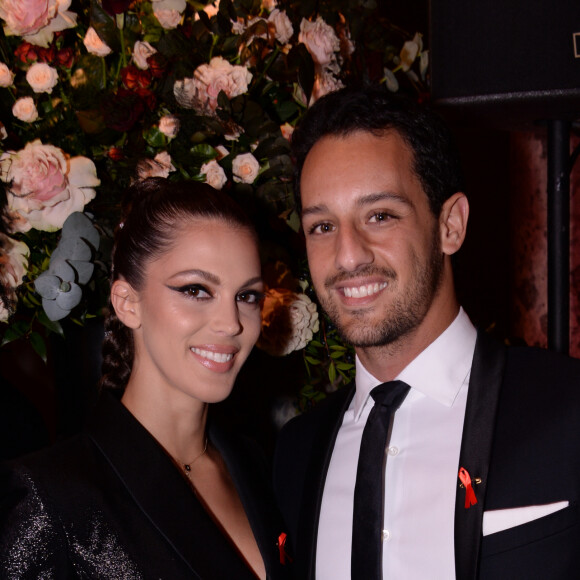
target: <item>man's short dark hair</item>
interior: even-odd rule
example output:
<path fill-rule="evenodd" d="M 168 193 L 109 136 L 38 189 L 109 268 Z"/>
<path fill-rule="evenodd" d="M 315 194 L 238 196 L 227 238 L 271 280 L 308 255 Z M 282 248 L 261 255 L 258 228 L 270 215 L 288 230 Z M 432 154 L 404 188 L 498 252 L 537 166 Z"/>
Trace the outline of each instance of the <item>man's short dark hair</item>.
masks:
<path fill-rule="evenodd" d="M 393 94 L 382 86 L 366 86 L 357 88 L 349 87 L 327 94 L 316 102 L 306 113 L 292 137 L 292 147 L 296 162 L 295 181 L 295 199 L 297 212 L 301 213 L 300 181 L 303 164 L 309 152 L 318 140 L 326 136 L 344 137 L 360 130 L 380 136 L 389 131 L 396 131 L 410 147 L 414 157 L 413 168 L 428 198 L 431 211 L 437 217 L 445 200 L 458 191 L 463 191 L 463 178 L 457 151 L 452 135 L 448 127 L 438 115 L 427 107 L 419 104 L 409 98 Z"/>

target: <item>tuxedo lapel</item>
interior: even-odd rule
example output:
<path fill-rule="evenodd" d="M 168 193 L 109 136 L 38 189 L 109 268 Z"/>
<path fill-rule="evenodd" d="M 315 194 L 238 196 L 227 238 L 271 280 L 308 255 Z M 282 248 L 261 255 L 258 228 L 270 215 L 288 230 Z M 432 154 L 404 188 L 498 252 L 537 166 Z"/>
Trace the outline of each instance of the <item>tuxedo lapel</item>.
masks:
<path fill-rule="evenodd" d="M 315 579 L 315 568 L 317 536 L 321 504 L 325 481 L 335 442 L 344 414 L 348 407 L 355 391 L 354 386 L 341 389 L 320 406 L 317 418 L 317 431 L 313 440 L 304 484 L 303 501 L 300 512 L 299 527 L 300 531 L 296 553 L 303 560 L 297 562 L 298 572 L 304 571 L 298 575 L 305 580 Z"/>
<path fill-rule="evenodd" d="M 477 340 L 471 372 L 461 446 L 459 466 L 465 468 L 473 481 L 477 478 L 482 481 L 473 485 L 477 500 L 476 504 L 466 508 L 465 503 L 466 489 L 458 485 L 456 496 L 455 519 L 455 559 L 457 580 L 472 580 L 477 578 L 482 534 L 482 522 L 496 414 L 500 389 L 502 382 L 507 348 L 480 331 Z"/>
<path fill-rule="evenodd" d="M 191 571 L 191 577 L 202 579 L 225 578 L 256 579 L 241 559 L 233 546 L 224 536 L 199 502 L 186 479 L 177 469 L 167 454 L 142 425 L 131 415 L 127 409 L 106 392 L 100 402 L 93 420 L 88 425 L 87 432 L 138 507 Z"/>

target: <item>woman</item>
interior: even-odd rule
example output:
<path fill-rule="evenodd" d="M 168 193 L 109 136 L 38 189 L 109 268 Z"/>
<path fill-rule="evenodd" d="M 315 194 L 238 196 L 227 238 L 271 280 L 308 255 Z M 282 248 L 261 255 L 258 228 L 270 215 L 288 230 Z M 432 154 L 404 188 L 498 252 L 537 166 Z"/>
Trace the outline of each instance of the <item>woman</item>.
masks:
<path fill-rule="evenodd" d="M 283 547 L 285 536 L 271 497 L 268 472 L 259 456 L 241 437 L 229 435 L 208 422 L 208 404 L 222 400 L 230 394 L 237 374 L 257 339 L 260 330 L 262 286 L 256 236 L 250 223 L 228 196 L 200 183 L 171 183 L 159 177 L 133 185 L 116 237 L 112 266 L 111 311 L 105 325 L 103 396 L 85 431 L 70 441 L 21 460 L 3 475 L 0 519 L 0 576 L 10 578 L 178 578 L 228 579 L 284 578 L 288 571 Z M 120 392 L 120 399 L 111 394 L 111 388 Z"/>

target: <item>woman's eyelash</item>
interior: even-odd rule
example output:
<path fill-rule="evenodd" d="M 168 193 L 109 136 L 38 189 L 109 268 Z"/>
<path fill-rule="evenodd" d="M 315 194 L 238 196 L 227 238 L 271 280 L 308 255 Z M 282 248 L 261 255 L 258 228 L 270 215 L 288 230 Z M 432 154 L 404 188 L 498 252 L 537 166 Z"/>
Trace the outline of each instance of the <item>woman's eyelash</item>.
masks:
<path fill-rule="evenodd" d="M 238 294 L 238 300 L 250 304 L 259 304 L 263 300 L 265 295 L 263 292 L 255 290 L 251 290 L 247 291 L 243 291 Z"/>

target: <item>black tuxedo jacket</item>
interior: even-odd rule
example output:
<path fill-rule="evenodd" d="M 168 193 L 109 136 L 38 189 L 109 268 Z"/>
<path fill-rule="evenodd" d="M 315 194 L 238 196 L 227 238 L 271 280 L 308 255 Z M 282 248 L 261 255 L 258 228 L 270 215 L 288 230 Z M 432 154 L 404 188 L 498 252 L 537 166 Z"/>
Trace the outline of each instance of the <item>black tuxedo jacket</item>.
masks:
<path fill-rule="evenodd" d="M 0 475 L 0 578 L 43 578 L 154 579 L 255 580 L 255 576 L 194 495 L 188 483 L 156 441 L 116 398 L 105 393 L 85 432 L 72 439 L 4 466 Z M 240 496 L 271 579 L 288 578 L 289 570 L 281 565 L 277 541 L 284 529 L 270 489 L 270 476 L 261 456 L 240 437 L 229 438 L 224 431 L 211 427 L 209 437 L 224 459 Z"/>
<path fill-rule="evenodd" d="M 475 486 L 478 503 L 465 509 L 465 490 L 457 479 L 455 518 L 455 546 L 456 576 L 459 580 L 486 579 L 557 579 L 568 580 L 580 578 L 580 361 L 535 348 L 505 347 L 479 332 L 471 373 L 459 464 L 482 483 Z M 354 386 L 340 390 L 312 411 L 290 421 L 281 432 L 275 456 L 275 491 L 294 544 L 298 578 L 305 580 L 314 579 L 318 522 L 325 479 L 337 433 L 354 392 Z M 482 532 L 483 513 L 488 511 L 555 503 L 568 500 L 569 506 L 550 515 L 483 537 Z"/>

